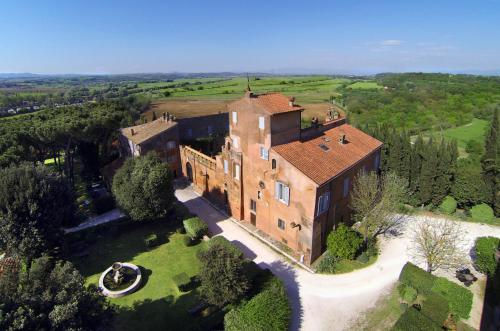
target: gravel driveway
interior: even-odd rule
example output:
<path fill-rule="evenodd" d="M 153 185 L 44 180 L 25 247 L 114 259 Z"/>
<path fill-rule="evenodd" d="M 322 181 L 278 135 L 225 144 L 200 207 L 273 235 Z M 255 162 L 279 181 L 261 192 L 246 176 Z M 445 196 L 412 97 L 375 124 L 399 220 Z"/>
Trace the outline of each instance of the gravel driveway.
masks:
<path fill-rule="evenodd" d="M 185 204 L 189 209 L 207 222 L 212 235 L 222 235 L 242 249 L 245 255 L 260 266 L 268 268 L 284 281 L 292 304 L 293 316 L 291 330 L 344 330 L 349 329 L 350 324 L 360 316 L 362 312 L 372 307 L 380 296 L 388 290 L 396 281 L 403 266 L 409 259 L 406 251 L 410 241 L 404 234 L 397 237 L 385 238 L 381 241 L 381 253 L 376 263 L 366 268 L 346 274 L 336 275 L 330 275 L 312 274 L 287 262 L 285 258 L 251 235 L 214 208 L 209 203 L 194 192 L 191 187 L 176 190 L 176 197 Z M 500 237 L 500 228 L 470 223 L 461 223 L 464 229 L 464 241 L 471 247 L 476 237 L 491 235 Z M 420 221 L 421 217 L 406 217 L 404 223 L 410 224 Z"/>

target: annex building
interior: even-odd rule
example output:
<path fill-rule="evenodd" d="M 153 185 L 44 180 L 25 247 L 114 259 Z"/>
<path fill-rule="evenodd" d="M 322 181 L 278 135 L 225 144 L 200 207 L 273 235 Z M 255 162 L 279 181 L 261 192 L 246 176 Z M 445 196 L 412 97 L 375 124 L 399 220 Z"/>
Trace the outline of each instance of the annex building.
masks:
<path fill-rule="evenodd" d="M 301 113 L 305 109 L 294 103 L 294 99 L 278 93 L 256 94 L 248 90 L 243 98 L 228 104 L 226 113 L 178 120 L 167 114 L 154 121 L 129 128 L 121 129 L 120 143 L 123 156 L 137 156 L 155 150 L 162 159 L 169 164 L 174 174 L 188 178 L 195 190 L 225 210 L 233 217 L 255 227 L 276 241 L 288 247 L 299 260 L 309 265 L 325 251 L 327 234 L 340 222 L 350 222 L 349 195 L 354 177 L 361 171 L 379 170 L 381 142 L 348 124 L 338 112 L 331 111 L 327 113 L 324 120 L 313 119 L 310 128 L 301 129 Z M 217 145 L 217 151 L 203 152 L 191 143 L 211 136 L 211 145 Z"/>

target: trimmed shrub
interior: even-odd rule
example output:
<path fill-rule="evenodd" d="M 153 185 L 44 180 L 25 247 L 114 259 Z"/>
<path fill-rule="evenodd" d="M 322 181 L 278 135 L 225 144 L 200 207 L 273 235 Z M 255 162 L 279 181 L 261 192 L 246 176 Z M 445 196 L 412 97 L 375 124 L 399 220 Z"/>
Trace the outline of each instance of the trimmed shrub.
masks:
<path fill-rule="evenodd" d="M 189 247 L 194 245 L 195 244 L 195 240 L 194 240 L 190 237 L 189 236 L 185 236 L 183 239 L 183 241 L 185 245 L 185 246 Z"/>
<path fill-rule="evenodd" d="M 464 287 L 450 281 L 445 278 L 440 277 L 435 280 L 433 288 L 432 286 L 432 291 L 439 294 L 443 297 L 448 301 L 451 313 L 455 316 L 465 319 L 469 318 L 469 316 L 472 306 L 473 296 L 470 290 Z"/>
<path fill-rule="evenodd" d="M 322 259 L 318 265 L 317 270 L 318 272 L 323 273 L 333 273 L 335 272 L 336 264 L 338 263 L 339 259 L 331 254 L 330 252 L 326 252 L 325 256 Z"/>
<path fill-rule="evenodd" d="M 412 307 L 406 310 L 404 314 L 400 317 L 392 329 L 392 330 L 397 331 L 420 331 L 424 330 L 429 331 L 442 331 L 441 326 L 433 322 L 433 321 L 416 309 Z"/>
<path fill-rule="evenodd" d="M 407 304 L 411 304 L 416 300 L 418 293 L 416 289 L 412 287 L 407 285 L 401 284 L 402 286 L 399 287 L 400 298 Z"/>
<path fill-rule="evenodd" d="M 236 256 L 242 258 L 243 256 L 243 252 L 236 246 L 224 237 L 222 236 L 215 236 L 208 241 L 208 247 L 210 247 L 214 245 L 221 245 L 225 247 L 230 251 Z"/>
<path fill-rule="evenodd" d="M 475 248 L 475 254 L 476 256 L 475 265 L 478 270 L 483 273 L 492 276 L 494 275 L 497 267 L 497 263 L 495 259 L 495 252 L 498 247 L 500 247 L 500 238 L 492 237 L 481 237 L 476 239 Z"/>
<path fill-rule="evenodd" d="M 156 234 L 152 234 L 147 237 L 146 237 L 144 241 L 146 246 L 151 248 L 157 246 L 159 242 L 158 243 L 158 238 Z"/>
<path fill-rule="evenodd" d="M 446 196 L 442 202 L 439 207 L 439 210 L 443 213 L 450 215 L 454 213 L 455 212 L 457 207 L 457 203 L 455 199 L 454 198 L 450 196 Z"/>
<path fill-rule="evenodd" d="M 337 228 L 328 235 L 327 242 L 328 251 L 334 256 L 345 259 L 353 259 L 360 248 L 363 242 L 363 240 L 359 234 L 359 233 L 343 224 L 340 224 Z"/>
<path fill-rule="evenodd" d="M 491 221 L 495 218 L 493 210 L 488 204 L 482 203 L 471 208 L 470 213 L 471 217 L 474 221 L 483 222 Z"/>
<path fill-rule="evenodd" d="M 191 282 L 191 280 L 189 276 L 185 273 L 183 272 L 172 277 L 172 279 L 175 284 L 179 290 L 179 291 L 184 292 L 189 290 L 189 286 Z"/>
<path fill-rule="evenodd" d="M 418 293 L 422 294 L 426 294 L 430 293 L 433 286 L 434 281 L 436 277 L 427 272 L 411 263 L 407 262 L 403 268 L 399 277 L 400 282 L 405 285 L 410 286 L 416 289 Z"/>
<path fill-rule="evenodd" d="M 423 304 L 420 312 L 431 320 L 438 325 L 442 326 L 447 319 L 449 315 L 450 311 L 448 301 L 444 297 L 439 294 L 435 293 L 430 293 L 426 298 Z"/>
<path fill-rule="evenodd" d="M 224 319 L 224 330 L 231 331 L 249 330 L 256 331 L 284 331 L 288 330 L 291 314 L 291 310 L 283 283 L 278 278 L 273 277 L 266 285 L 262 292 L 256 295 L 247 302 L 227 313 Z"/>
<path fill-rule="evenodd" d="M 183 221 L 183 224 L 187 234 L 193 239 L 199 239 L 201 238 L 208 233 L 208 225 L 202 220 L 198 217 L 193 217 Z"/>

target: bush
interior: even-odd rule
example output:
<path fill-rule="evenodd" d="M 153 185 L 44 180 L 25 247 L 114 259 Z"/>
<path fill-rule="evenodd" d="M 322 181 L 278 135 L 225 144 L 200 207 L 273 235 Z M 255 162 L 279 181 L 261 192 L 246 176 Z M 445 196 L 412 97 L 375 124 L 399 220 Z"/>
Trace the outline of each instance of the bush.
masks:
<path fill-rule="evenodd" d="M 408 304 L 411 304 L 416 300 L 418 293 L 416 289 L 410 286 L 402 284 L 400 284 L 399 288 L 400 298 L 405 302 Z"/>
<path fill-rule="evenodd" d="M 326 252 L 324 257 L 322 259 L 318 265 L 317 270 L 317 271 L 321 273 L 333 273 L 335 272 L 336 264 L 338 263 L 339 259 L 331 254 L 330 252 Z"/>
<path fill-rule="evenodd" d="M 199 239 L 201 238 L 208 233 L 208 225 L 202 220 L 198 217 L 193 217 L 183 221 L 183 224 L 187 234 L 193 239 Z"/>
<path fill-rule="evenodd" d="M 363 263 L 367 263 L 369 261 L 369 257 L 367 253 L 365 252 L 364 252 L 360 254 L 356 259 L 358 262 Z"/>
<path fill-rule="evenodd" d="M 256 331 L 288 331 L 291 314 L 291 310 L 283 283 L 278 278 L 273 277 L 266 285 L 263 291 L 239 307 L 232 310 L 224 316 L 224 330 L 231 331 L 249 330 Z"/>
<path fill-rule="evenodd" d="M 454 213 L 455 212 L 457 207 L 457 203 L 455 199 L 454 198 L 450 196 L 446 196 L 442 202 L 439 207 L 439 210 L 443 213 L 450 215 Z"/>
<path fill-rule="evenodd" d="M 363 242 L 363 240 L 359 234 L 359 233 L 343 224 L 340 224 L 337 228 L 328 235 L 327 244 L 328 250 L 330 254 L 337 257 L 345 259 L 353 259 L 360 248 Z"/>
<path fill-rule="evenodd" d="M 241 258 L 243 257 L 243 253 L 238 247 L 233 244 L 223 236 L 215 236 L 208 241 L 208 247 L 210 247 L 214 245 L 221 245 L 225 247 L 230 251 L 236 256 Z"/>
<path fill-rule="evenodd" d="M 152 247 L 156 247 L 154 246 L 158 245 L 158 238 L 156 234 L 152 234 L 147 237 L 146 237 L 144 241 L 146 246 L 151 248 Z"/>
<path fill-rule="evenodd" d="M 466 288 L 441 277 L 440 277 L 435 280 L 434 285 L 431 290 L 436 293 L 437 293 L 443 297 L 448 301 L 450 310 L 453 315 L 465 319 L 469 318 L 469 314 L 471 310 L 473 297 L 471 291 Z"/>
<path fill-rule="evenodd" d="M 99 215 L 109 211 L 115 208 L 115 202 L 112 196 L 110 195 L 105 195 L 103 196 L 92 200 L 92 206 L 95 213 Z"/>
<path fill-rule="evenodd" d="M 434 280 L 436 277 L 409 262 L 408 261 L 403 268 L 399 277 L 399 281 L 403 284 L 412 287 L 416 289 L 418 293 L 422 294 L 426 294 L 430 293 L 433 286 Z"/>
<path fill-rule="evenodd" d="M 191 280 L 187 274 L 183 272 L 174 276 L 173 277 L 172 279 L 179 290 L 179 291 L 184 292 L 189 290 L 189 286 L 191 282 Z"/>
<path fill-rule="evenodd" d="M 476 268 L 482 273 L 490 275 L 491 277 L 494 276 L 497 267 L 497 263 L 495 259 L 495 253 L 496 249 L 500 247 L 500 239 L 495 237 L 481 237 L 477 239 L 475 245 L 475 253 L 476 257 L 475 264 Z"/>
<path fill-rule="evenodd" d="M 394 326 L 392 330 L 397 331 L 420 331 L 424 330 L 429 331 L 442 331 L 441 326 L 433 322 L 433 321 L 416 309 L 412 307 L 406 310 L 404 314 L 400 317 Z"/>
<path fill-rule="evenodd" d="M 427 295 L 426 299 L 423 304 L 421 309 L 421 313 L 440 326 L 442 326 L 447 319 L 449 315 L 450 310 L 448 301 L 442 296 L 436 293 L 432 293 Z"/>
<path fill-rule="evenodd" d="M 183 239 L 183 241 L 185 245 L 185 246 L 189 247 L 194 245 L 195 244 L 195 240 L 194 240 L 190 237 L 189 236 L 185 236 Z"/>
<path fill-rule="evenodd" d="M 471 218 L 475 221 L 482 222 L 486 222 L 491 221 L 495 218 L 494 213 L 492 208 L 486 204 L 482 203 L 471 208 L 470 212 Z"/>

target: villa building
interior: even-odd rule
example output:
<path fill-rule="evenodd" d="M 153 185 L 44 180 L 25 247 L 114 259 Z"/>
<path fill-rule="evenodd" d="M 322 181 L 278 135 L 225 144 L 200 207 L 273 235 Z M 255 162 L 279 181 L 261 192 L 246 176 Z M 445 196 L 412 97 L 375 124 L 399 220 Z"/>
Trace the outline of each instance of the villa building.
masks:
<path fill-rule="evenodd" d="M 179 132 L 174 121 L 168 115 L 146 125 L 123 129 L 121 143 L 127 147 L 129 155 L 140 155 L 149 150 L 162 150 L 172 168 L 188 178 L 199 193 L 225 209 L 232 217 L 252 225 L 274 239 L 289 247 L 303 263 L 310 264 L 325 251 L 327 235 L 341 222 L 349 223 L 351 211 L 347 204 L 353 180 L 360 171 L 379 170 L 381 142 L 346 123 L 345 118 L 336 112 L 330 111 L 323 122 L 313 118 L 310 128 L 301 129 L 301 114 L 304 109 L 294 103 L 294 99 L 278 93 L 255 94 L 248 90 L 244 97 L 228 105 L 228 113 L 218 115 L 226 117 L 229 128 L 220 152 L 213 157 L 182 143 L 183 139 L 176 138 Z M 175 152 L 168 147 L 170 141 L 175 142 Z M 203 126 L 211 126 L 210 121 L 204 120 Z M 149 127 L 152 133 L 141 133 Z M 175 163 L 167 157 L 175 155 Z M 156 137 L 161 130 L 162 136 Z"/>

